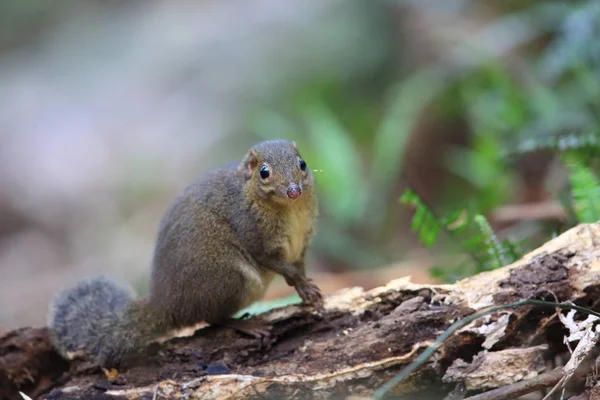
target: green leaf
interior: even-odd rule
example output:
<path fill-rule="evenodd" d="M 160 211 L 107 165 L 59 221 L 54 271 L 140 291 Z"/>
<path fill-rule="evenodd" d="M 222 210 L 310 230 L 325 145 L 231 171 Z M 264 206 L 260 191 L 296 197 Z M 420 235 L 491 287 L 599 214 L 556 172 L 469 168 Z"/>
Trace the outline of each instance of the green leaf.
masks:
<path fill-rule="evenodd" d="M 297 304 L 301 302 L 301 299 L 297 294 L 290 296 L 272 300 L 270 301 L 261 301 L 257 302 L 246 308 L 238 312 L 234 316 L 234 318 L 238 318 L 242 316 L 247 313 L 251 315 L 255 315 L 263 313 L 272 310 L 272 309 L 282 307 L 293 304 Z"/>
<path fill-rule="evenodd" d="M 592 169 L 585 165 L 581 155 L 576 152 L 568 152 L 563 155 L 563 160 L 568 170 L 572 188 L 573 209 L 577 218 L 580 223 L 592 223 L 600 220 L 600 182 Z"/>

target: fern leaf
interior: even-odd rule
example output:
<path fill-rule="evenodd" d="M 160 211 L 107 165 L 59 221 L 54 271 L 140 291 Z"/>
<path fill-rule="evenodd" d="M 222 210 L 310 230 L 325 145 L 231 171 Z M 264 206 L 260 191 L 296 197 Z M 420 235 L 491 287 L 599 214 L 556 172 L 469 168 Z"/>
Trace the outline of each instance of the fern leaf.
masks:
<path fill-rule="evenodd" d="M 442 227 L 437 217 L 414 191 L 407 189 L 400 198 L 400 200 L 403 204 L 412 206 L 416 208 L 415 214 L 412 220 L 411 229 L 419 234 L 419 240 L 427 247 L 431 247 L 436 241 L 439 233 Z"/>
<path fill-rule="evenodd" d="M 472 263 L 465 263 L 449 268 L 431 268 L 430 272 L 437 277 L 452 281 L 466 276 L 470 273 L 476 273 L 497 268 L 515 261 L 522 256 L 518 250 L 516 245 L 508 239 L 500 242 L 485 217 L 479 214 L 470 217 L 466 210 L 456 210 L 444 216 L 437 216 L 431 208 L 413 191 L 409 189 L 404 192 L 400 199 L 402 203 L 416 208 L 412 221 L 412 230 L 418 233 L 420 241 L 427 247 L 434 245 L 441 231 L 445 231 L 451 238 L 455 240 L 463 253 L 472 259 Z"/>
<path fill-rule="evenodd" d="M 479 228 L 483 237 L 483 244 L 489 256 L 489 260 L 493 263 L 493 267 L 500 267 L 504 265 L 508 265 L 509 263 L 505 255 L 508 252 L 500 242 L 497 237 L 486 218 L 482 215 L 479 214 L 474 217 L 474 221 Z"/>
<path fill-rule="evenodd" d="M 565 154 L 563 157 L 564 162 L 569 171 L 569 176 L 572 187 L 572 193 L 573 209 L 577 218 L 580 223 L 590 223 L 600 221 L 600 182 L 592 170 L 581 159 L 576 153 L 571 152 Z"/>

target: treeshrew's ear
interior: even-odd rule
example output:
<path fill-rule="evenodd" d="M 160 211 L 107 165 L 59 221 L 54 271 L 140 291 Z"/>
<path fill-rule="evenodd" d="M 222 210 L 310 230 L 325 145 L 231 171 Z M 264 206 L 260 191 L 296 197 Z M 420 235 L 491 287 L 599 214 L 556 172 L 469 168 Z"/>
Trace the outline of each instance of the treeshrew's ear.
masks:
<path fill-rule="evenodd" d="M 253 170 L 257 167 L 258 163 L 258 156 L 255 151 L 251 149 L 246 155 L 240 164 L 238 168 L 244 175 L 245 179 L 250 179 Z"/>
<path fill-rule="evenodd" d="M 297 145 L 295 141 L 292 141 L 293 148 L 296 150 L 297 150 Z"/>

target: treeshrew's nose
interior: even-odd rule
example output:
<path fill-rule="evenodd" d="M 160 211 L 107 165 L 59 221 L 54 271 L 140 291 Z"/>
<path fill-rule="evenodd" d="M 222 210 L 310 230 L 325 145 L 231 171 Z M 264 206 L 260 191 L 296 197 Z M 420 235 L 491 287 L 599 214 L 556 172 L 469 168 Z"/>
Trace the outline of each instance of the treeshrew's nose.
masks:
<path fill-rule="evenodd" d="M 290 185 L 287 190 L 287 196 L 292 199 L 295 199 L 301 196 L 302 192 L 301 188 L 298 185 L 294 184 L 292 185 Z"/>

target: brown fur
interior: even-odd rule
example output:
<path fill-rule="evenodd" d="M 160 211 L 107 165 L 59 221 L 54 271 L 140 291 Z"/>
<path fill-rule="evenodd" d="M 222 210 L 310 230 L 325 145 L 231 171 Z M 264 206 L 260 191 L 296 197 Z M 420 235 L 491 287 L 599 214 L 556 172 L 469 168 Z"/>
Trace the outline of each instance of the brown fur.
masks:
<path fill-rule="evenodd" d="M 314 233 L 318 210 L 312 175 L 309 168 L 302 172 L 299 166 L 300 156 L 294 143 L 279 140 L 262 142 L 253 147 L 239 165 L 231 165 L 211 171 L 184 190 L 165 213 L 158 232 L 152 266 L 150 295 L 148 299 L 132 302 L 123 311 L 107 312 L 76 312 L 82 308 L 77 296 L 62 296 L 63 301 L 54 303 L 50 327 L 60 327 L 60 335 L 55 335 L 57 347 L 72 350 L 82 347 L 104 364 L 117 364 L 136 349 L 169 329 L 190 326 L 202 321 L 217 323 L 225 321 L 238 311 L 261 298 L 276 273 L 283 275 L 287 282 L 295 287 L 305 302 L 321 306 L 321 297 L 317 287 L 305 276 L 304 259 L 307 248 Z M 298 185 L 303 192 L 295 201 L 287 197 L 288 186 Z M 271 173 L 267 179 L 262 179 L 259 172 L 262 165 L 268 165 Z M 99 316 L 108 322 L 104 324 L 82 322 Z M 97 342 L 110 348 L 100 354 Z M 91 336 L 101 338 L 92 344 L 84 339 Z M 130 330 L 128 334 L 113 331 L 126 328 Z M 101 332 L 90 333 L 90 327 Z M 103 284 L 101 288 L 105 293 L 108 287 Z M 91 293 L 98 286 L 91 285 Z M 102 340 L 116 337 L 120 340 Z"/>

